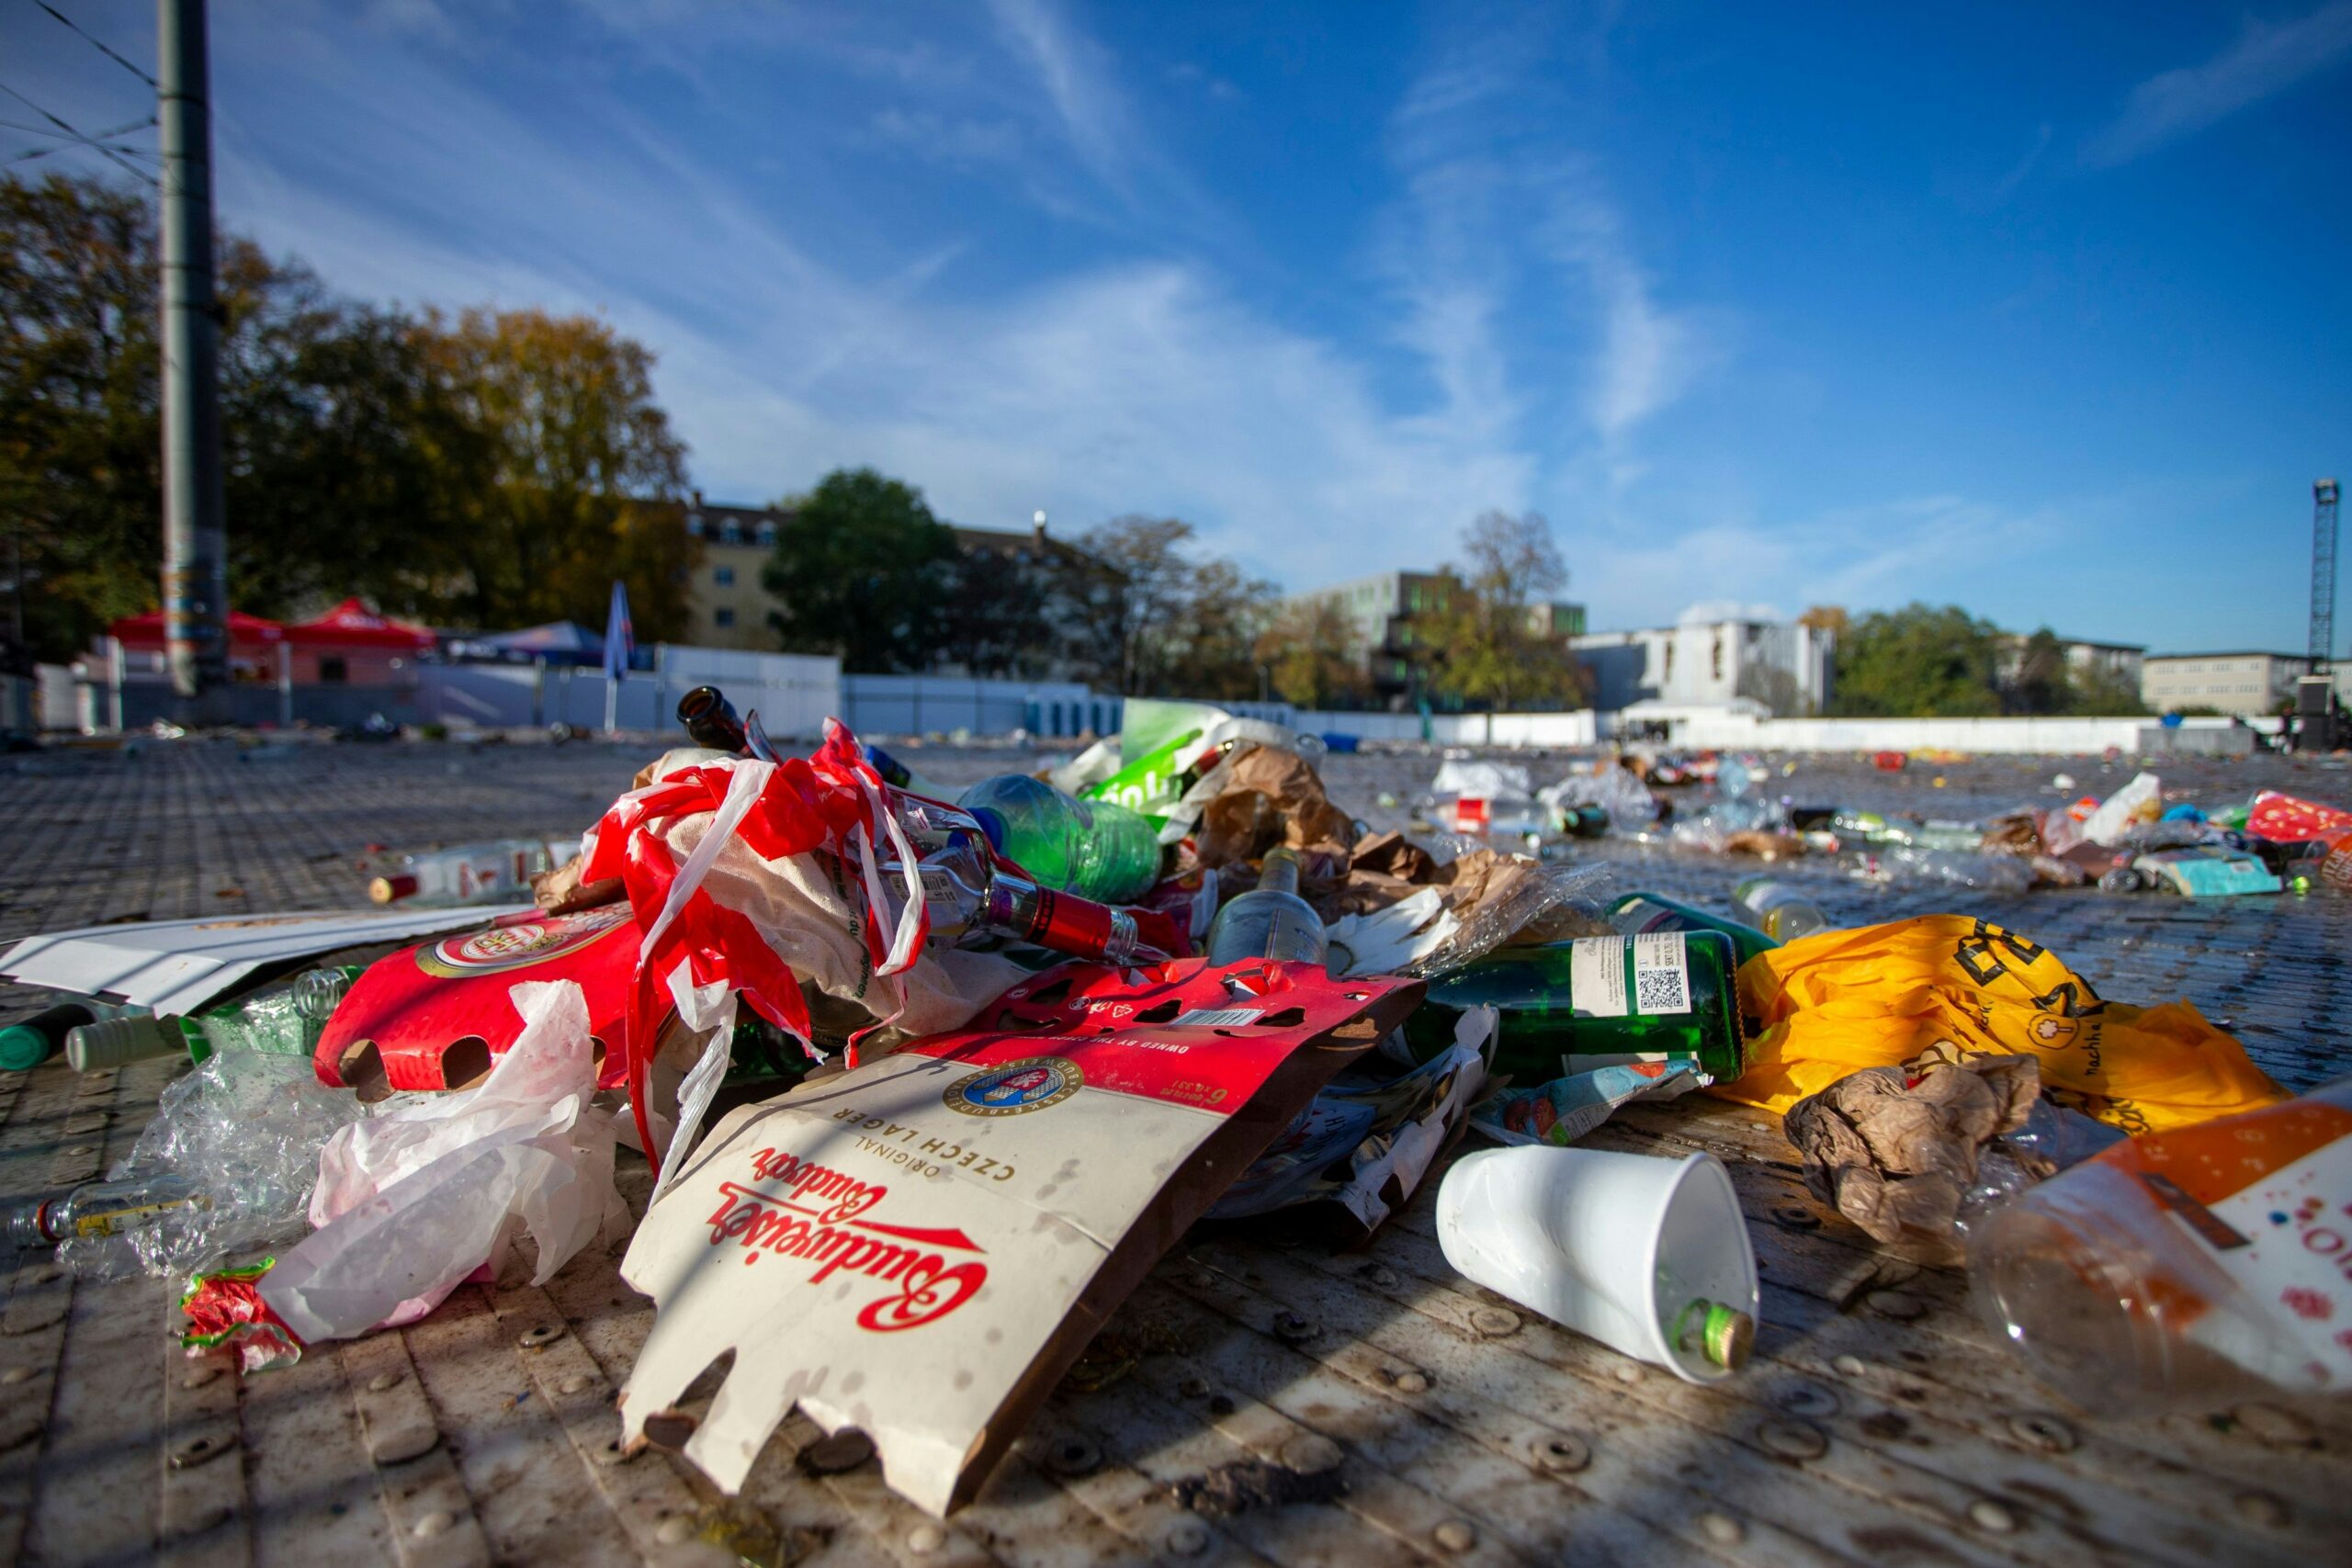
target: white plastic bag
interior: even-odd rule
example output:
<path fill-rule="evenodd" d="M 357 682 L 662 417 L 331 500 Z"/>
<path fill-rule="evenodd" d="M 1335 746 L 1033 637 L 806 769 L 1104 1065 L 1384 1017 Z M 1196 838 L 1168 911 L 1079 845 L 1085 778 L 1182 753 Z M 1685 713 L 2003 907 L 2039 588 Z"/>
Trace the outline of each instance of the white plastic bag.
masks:
<path fill-rule="evenodd" d="M 1430 794 L 1438 798 L 1463 797 L 1516 801 L 1533 798 L 1528 771 L 1521 765 L 1485 761 L 1447 759 L 1430 785 Z"/>
<path fill-rule="evenodd" d="M 628 1217 L 613 1182 L 615 1129 L 608 1114 L 591 1106 L 596 1073 L 584 997 L 576 982 L 519 983 L 510 992 L 526 1027 L 478 1088 L 424 1099 L 395 1113 L 341 1128 L 322 1153 L 311 1218 L 321 1228 L 281 1258 L 258 1287 L 263 1300 L 304 1343 L 349 1337 L 422 1317 L 478 1269 L 497 1264 L 518 1225 L 530 1231 L 538 1253 L 534 1283 L 543 1283 L 606 1225 L 625 1226 Z"/>
<path fill-rule="evenodd" d="M 2121 842 L 2130 828 L 2137 823 L 2154 821 L 2162 812 L 2161 787 L 2157 775 L 2143 772 L 2100 804 L 2081 825 L 2083 837 L 2103 847 L 2114 847 Z"/>

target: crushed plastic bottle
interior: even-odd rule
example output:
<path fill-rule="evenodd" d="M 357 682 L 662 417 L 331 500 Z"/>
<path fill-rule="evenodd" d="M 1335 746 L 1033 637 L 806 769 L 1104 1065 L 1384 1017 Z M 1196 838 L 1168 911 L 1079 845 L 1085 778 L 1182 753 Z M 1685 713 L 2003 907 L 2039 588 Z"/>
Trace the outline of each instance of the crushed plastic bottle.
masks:
<path fill-rule="evenodd" d="M 2278 1388 L 2308 1393 L 2352 1387 L 2352 1341 L 2340 1327 L 2346 1293 L 2340 1221 L 2352 1194 L 2352 1078 L 2282 1104 L 2130 1140 L 2020 1194 L 1971 1229 L 1968 1269 L 1980 1314 L 2043 1381 L 2087 1409 L 2110 1414 L 2220 1408 Z"/>
<path fill-rule="evenodd" d="M 193 1059 L 200 1062 L 215 1052 L 249 1051 L 309 1059 L 334 1010 L 362 970 L 356 966 L 316 968 L 234 1001 L 177 1021 Z"/>
<path fill-rule="evenodd" d="M 980 821 L 993 845 L 1043 887 L 1110 905 L 1132 903 L 1147 894 L 1159 879 L 1162 853 L 1156 830 L 1137 813 L 1104 800 L 1080 801 L 1040 780 L 1022 774 L 1005 774 L 979 782 L 964 792 L 957 804 Z"/>
<path fill-rule="evenodd" d="M 1320 918 L 1296 892 L 1301 864 L 1297 852 L 1283 846 L 1265 854 L 1259 886 L 1227 902 L 1218 911 L 1207 938 L 1208 963 L 1218 965 L 1256 958 L 1322 964 L 1328 953 L 1327 931 Z"/>
<path fill-rule="evenodd" d="M 2035 877 L 2030 866 L 2014 856 L 1968 853 L 1892 844 L 1876 851 L 1851 858 L 1850 873 L 1862 880 L 1898 885 L 1940 883 L 1985 891 L 2023 892 L 2031 886 Z"/>

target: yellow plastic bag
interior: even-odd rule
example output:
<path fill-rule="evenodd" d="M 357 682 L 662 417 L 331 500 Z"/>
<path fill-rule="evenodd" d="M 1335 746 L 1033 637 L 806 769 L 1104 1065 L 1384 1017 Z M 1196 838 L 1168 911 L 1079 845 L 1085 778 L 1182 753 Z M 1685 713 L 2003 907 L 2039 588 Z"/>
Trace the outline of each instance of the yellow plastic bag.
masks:
<path fill-rule="evenodd" d="M 1778 1112 L 1855 1071 L 1902 1063 L 1942 1041 L 1970 1050 L 2030 1055 L 2038 1059 L 2050 1098 L 2138 1134 L 2253 1110 L 2288 1098 L 2250 1061 L 2236 1040 L 2214 1028 L 2186 1000 L 2145 1009 L 2105 1001 L 2052 952 L 1988 920 L 1944 914 L 1817 934 L 1750 958 L 1737 975 L 1742 1016 L 1750 1032 L 1750 1067 L 1740 1078 L 1709 1092 Z"/>

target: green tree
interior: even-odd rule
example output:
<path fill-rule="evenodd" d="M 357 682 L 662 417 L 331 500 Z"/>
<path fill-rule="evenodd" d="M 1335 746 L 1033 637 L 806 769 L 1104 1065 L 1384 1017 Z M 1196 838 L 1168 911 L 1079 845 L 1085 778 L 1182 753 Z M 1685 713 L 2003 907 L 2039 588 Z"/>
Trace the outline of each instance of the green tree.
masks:
<path fill-rule="evenodd" d="M 594 317 L 476 309 L 451 320 L 435 312 L 416 330 L 429 363 L 461 413 L 452 446 L 427 446 L 450 473 L 480 472 L 479 481 L 453 487 L 458 559 L 454 596 L 476 626 L 506 627 L 564 618 L 601 626 L 614 579 L 627 584 L 637 634 L 646 641 L 678 635 L 686 624 L 688 571 L 700 548 L 682 527 L 673 498 L 683 491 L 684 449 L 652 395 L 652 352 Z"/>
<path fill-rule="evenodd" d="M 23 640 L 53 658 L 70 654 L 111 618 L 145 610 L 157 601 L 161 507 L 154 234 L 150 210 L 139 197 L 96 181 L 52 176 L 35 186 L 11 176 L 0 184 L 0 500 L 17 584 L 8 610 L 23 616 Z"/>
<path fill-rule="evenodd" d="M 2000 634 L 1991 624 L 1975 620 L 1956 605 L 1936 608 L 1917 602 L 1896 612 L 1865 614 L 1838 642 L 1832 688 L 1831 712 L 1847 716 L 1974 716 L 1996 714 L 2001 706 L 1996 680 Z"/>
<path fill-rule="evenodd" d="M 1027 563 L 1002 550 L 985 547 L 964 551 L 944 565 L 942 589 L 936 599 L 933 648 L 936 654 L 978 676 L 997 677 L 1040 672 L 1051 654 L 1050 566 Z"/>
<path fill-rule="evenodd" d="M 942 604 L 952 582 L 958 554 L 953 531 L 935 518 L 917 489 L 867 468 L 832 471 L 808 495 L 778 502 L 785 515 L 763 582 L 782 605 L 769 616 L 786 650 L 837 654 L 852 672 L 885 672 L 921 670 L 930 663 L 937 646 Z"/>
<path fill-rule="evenodd" d="M 1441 695 L 1500 710 L 1519 706 L 1572 706 L 1584 697 L 1584 673 L 1562 640 L 1549 636 L 1544 607 L 1569 580 L 1547 519 L 1533 511 L 1516 516 L 1491 509 L 1472 521 L 1463 535 L 1464 565 L 1442 567 L 1441 610 L 1431 612 L 1417 636 L 1425 634 L 1436 662 L 1433 681 Z"/>
<path fill-rule="evenodd" d="M 2096 669 L 2083 674 L 2074 682 L 2070 712 L 2087 716 L 2136 716 L 2151 712 L 2137 682 L 2117 672 Z"/>

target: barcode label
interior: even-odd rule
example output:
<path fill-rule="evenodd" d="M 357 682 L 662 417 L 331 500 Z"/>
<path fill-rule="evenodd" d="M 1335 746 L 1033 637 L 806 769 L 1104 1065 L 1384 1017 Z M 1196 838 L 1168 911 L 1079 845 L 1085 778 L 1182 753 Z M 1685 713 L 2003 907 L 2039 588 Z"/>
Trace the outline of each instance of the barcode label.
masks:
<path fill-rule="evenodd" d="M 1263 1009 L 1203 1009 L 1190 1010 L 1173 1020 L 1170 1027 L 1232 1027 L 1251 1025 L 1261 1016 Z"/>
<path fill-rule="evenodd" d="M 1632 939 L 1635 1011 L 1645 1015 L 1686 1014 L 1691 1012 L 1685 934 L 1679 931 L 1645 932 Z"/>

